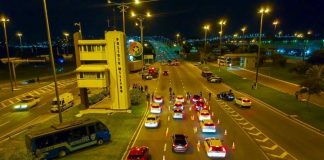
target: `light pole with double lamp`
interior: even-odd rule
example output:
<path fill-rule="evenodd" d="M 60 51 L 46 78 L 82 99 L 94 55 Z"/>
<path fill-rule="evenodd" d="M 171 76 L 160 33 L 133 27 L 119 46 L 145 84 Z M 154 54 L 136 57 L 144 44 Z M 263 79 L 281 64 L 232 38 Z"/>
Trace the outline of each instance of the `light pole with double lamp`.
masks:
<path fill-rule="evenodd" d="M 245 52 L 245 48 L 244 45 L 245 41 L 245 37 L 243 36 L 245 36 L 245 32 L 247 29 L 247 27 L 245 26 L 241 28 L 242 34 L 243 43 L 242 48 L 243 52 Z"/>
<path fill-rule="evenodd" d="M 65 37 L 66 44 L 65 42 L 66 46 L 66 50 L 65 53 L 68 54 L 68 41 L 69 33 L 67 32 L 63 32 L 63 34 Z"/>
<path fill-rule="evenodd" d="M 78 32 L 80 33 L 81 40 L 82 38 L 82 33 L 81 22 L 77 22 L 73 24 L 75 25 L 73 26 L 78 26 L 79 28 Z"/>
<path fill-rule="evenodd" d="M 8 18 L 4 17 L 2 17 L 1 20 L 1 22 L 3 22 L 4 33 L 5 43 L 7 57 L 8 63 L 9 74 L 10 78 L 11 90 L 13 93 L 14 89 L 12 77 L 12 72 L 10 62 L 10 57 L 9 52 L 8 41 L 7 36 L 6 23 L 10 21 Z"/>
<path fill-rule="evenodd" d="M 223 30 L 223 26 L 226 25 L 226 20 L 222 20 L 222 18 L 219 22 L 219 24 L 221 28 L 220 33 L 219 31 L 220 37 L 220 45 L 219 43 L 220 49 L 220 56 L 222 54 L 222 50 L 221 52 L 222 46 L 222 40 Z"/>
<path fill-rule="evenodd" d="M 123 32 L 126 34 L 125 18 L 125 14 L 127 10 L 129 7 L 129 5 L 134 4 L 138 4 L 141 2 L 138 0 L 134 0 L 134 2 L 130 2 L 126 3 L 124 2 L 118 3 L 110 1 L 112 0 L 107 0 L 108 5 L 111 6 L 117 6 L 120 10 L 122 13 L 123 30 Z"/>
<path fill-rule="evenodd" d="M 264 14 L 266 14 L 270 12 L 270 9 L 268 8 L 261 8 L 258 13 L 261 14 L 260 19 L 260 25 L 259 40 L 258 49 L 256 67 L 256 74 L 255 83 L 253 85 L 254 87 L 253 88 L 257 89 L 258 79 L 259 68 L 260 54 L 262 42 L 261 39 L 262 41 L 262 30 L 263 20 Z"/>
<path fill-rule="evenodd" d="M 207 38 L 207 33 L 210 29 L 210 25 L 204 25 L 203 28 L 205 32 L 203 33 L 205 33 L 204 36 L 204 49 L 206 53 Z"/>
<path fill-rule="evenodd" d="M 50 56 L 51 60 L 51 64 L 53 73 L 53 77 L 54 81 L 55 92 L 57 103 L 58 104 L 56 104 L 58 108 L 59 118 L 60 123 L 64 122 L 63 121 L 62 116 L 62 110 L 59 97 L 58 87 L 57 82 L 56 71 L 54 61 L 53 51 L 52 46 L 50 30 L 48 17 L 47 10 L 46 0 L 43 0 L 44 13 L 45 17 L 46 27 L 48 41 Z"/>

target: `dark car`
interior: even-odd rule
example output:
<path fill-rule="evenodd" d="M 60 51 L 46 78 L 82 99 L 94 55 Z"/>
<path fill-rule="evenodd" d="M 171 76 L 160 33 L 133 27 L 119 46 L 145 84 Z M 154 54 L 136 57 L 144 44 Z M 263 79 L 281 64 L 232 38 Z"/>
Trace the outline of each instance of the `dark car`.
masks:
<path fill-rule="evenodd" d="M 193 95 L 191 98 L 191 102 L 193 103 L 197 103 L 195 102 L 199 101 L 203 99 L 198 95 Z"/>
<path fill-rule="evenodd" d="M 187 140 L 187 136 L 186 136 L 183 134 L 175 134 L 171 137 L 172 139 L 172 150 L 175 152 L 186 152 L 188 148 L 189 145 Z"/>
<path fill-rule="evenodd" d="M 233 101 L 235 98 L 234 94 L 230 91 L 224 91 L 226 92 L 222 92 L 218 94 L 217 93 L 217 98 L 222 99 L 228 101 Z"/>
<path fill-rule="evenodd" d="M 143 147 L 132 147 L 127 158 L 127 160 L 149 160 L 150 158 L 149 152 L 149 148 L 145 146 L 141 146 Z"/>
<path fill-rule="evenodd" d="M 168 76 L 169 72 L 168 74 L 168 71 L 163 71 L 163 75 L 166 76 Z"/>
<path fill-rule="evenodd" d="M 143 73 L 142 75 L 142 79 L 145 80 L 149 80 L 153 79 L 153 76 L 151 74 L 147 73 Z"/>

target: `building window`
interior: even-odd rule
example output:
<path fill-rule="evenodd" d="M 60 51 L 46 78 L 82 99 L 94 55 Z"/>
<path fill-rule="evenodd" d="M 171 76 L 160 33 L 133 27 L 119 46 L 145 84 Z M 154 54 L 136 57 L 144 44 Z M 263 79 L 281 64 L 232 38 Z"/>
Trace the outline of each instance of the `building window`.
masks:
<path fill-rule="evenodd" d="M 97 73 L 97 79 L 100 79 L 100 73 Z"/>
<path fill-rule="evenodd" d="M 80 72 L 80 79 L 83 79 L 83 74 L 84 73 Z"/>

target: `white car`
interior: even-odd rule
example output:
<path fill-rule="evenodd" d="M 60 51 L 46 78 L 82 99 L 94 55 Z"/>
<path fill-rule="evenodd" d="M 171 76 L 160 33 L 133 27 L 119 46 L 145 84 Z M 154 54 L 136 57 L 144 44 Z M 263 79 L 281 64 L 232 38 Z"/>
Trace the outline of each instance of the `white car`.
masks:
<path fill-rule="evenodd" d="M 153 98 L 154 103 L 163 103 L 163 97 L 159 95 L 154 96 L 154 100 Z"/>
<path fill-rule="evenodd" d="M 206 150 L 208 157 L 213 158 L 225 158 L 226 156 L 226 152 L 225 148 L 222 144 L 221 140 L 214 137 L 210 137 L 212 138 L 206 138 L 204 141 L 205 150 Z"/>
<path fill-rule="evenodd" d="M 150 109 L 151 113 L 161 113 L 162 112 L 162 108 L 160 104 L 158 103 L 152 103 L 150 108 L 152 109 Z"/>
<path fill-rule="evenodd" d="M 211 116 L 208 110 L 202 110 L 197 113 L 199 121 L 201 121 L 211 119 Z"/>
<path fill-rule="evenodd" d="M 251 100 L 245 97 L 239 97 L 235 99 L 235 103 L 240 106 L 243 107 L 250 108 L 252 104 Z"/>
<path fill-rule="evenodd" d="M 27 110 L 35 106 L 40 102 L 40 98 L 39 97 L 31 96 L 25 96 L 23 99 L 13 106 L 13 108 L 14 110 L 19 111 L 23 110 Z"/>
<path fill-rule="evenodd" d="M 176 102 L 173 107 L 173 109 L 181 108 L 179 109 L 184 110 L 184 107 L 182 103 L 180 102 Z"/>
<path fill-rule="evenodd" d="M 216 127 L 215 123 L 211 120 L 210 119 L 208 120 L 204 120 L 200 122 L 200 125 L 203 133 L 216 133 Z"/>
<path fill-rule="evenodd" d="M 185 101 L 185 97 L 184 99 L 183 95 L 177 95 L 175 101 L 178 102 L 184 103 Z"/>
<path fill-rule="evenodd" d="M 178 108 L 174 110 L 173 113 L 173 118 L 176 119 L 183 119 L 183 114 L 184 114 L 182 109 Z"/>
<path fill-rule="evenodd" d="M 158 116 L 153 114 L 150 114 L 146 117 L 145 124 L 144 123 L 145 127 L 150 128 L 157 128 L 159 125 L 160 120 Z"/>

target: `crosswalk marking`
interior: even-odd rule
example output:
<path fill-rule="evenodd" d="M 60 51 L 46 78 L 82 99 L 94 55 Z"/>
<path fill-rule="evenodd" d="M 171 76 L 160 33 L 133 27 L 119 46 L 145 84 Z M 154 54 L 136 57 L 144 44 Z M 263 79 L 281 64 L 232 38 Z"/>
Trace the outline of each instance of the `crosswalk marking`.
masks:
<path fill-rule="evenodd" d="M 271 156 L 275 158 L 283 159 L 284 157 L 288 155 L 288 153 L 287 152 L 283 152 L 282 154 L 278 156 L 279 155 L 272 154 L 268 154 Z"/>
<path fill-rule="evenodd" d="M 275 145 L 271 146 L 273 147 L 260 146 L 263 148 L 269 150 L 274 150 L 279 147 L 278 146 L 277 144 Z"/>
<path fill-rule="evenodd" d="M 255 139 L 256 141 L 261 142 L 265 142 L 269 140 L 269 138 L 267 137 L 261 140 L 262 139 Z"/>

